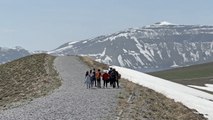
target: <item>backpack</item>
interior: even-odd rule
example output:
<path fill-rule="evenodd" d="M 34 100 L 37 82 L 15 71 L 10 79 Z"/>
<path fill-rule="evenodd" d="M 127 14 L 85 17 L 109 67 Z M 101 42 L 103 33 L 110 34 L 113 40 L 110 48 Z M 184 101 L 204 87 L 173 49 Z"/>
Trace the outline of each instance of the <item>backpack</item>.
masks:
<path fill-rule="evenodd" d="M 115 79 L 116 78 L 116 74 L 115 71 L 112 71 L 110 75 L 112 79 Z"/>
<path fill-rule="evenodd" d="M 122 78 L 121 77 L 121 74 L 118 73 L 118 79 Z"/>
<path fill-rule="evenodd" d="M 102 73 L 98 72 L 96 74 L 96 79 L 100 79 L 101 78 L 101 74 Z"/>

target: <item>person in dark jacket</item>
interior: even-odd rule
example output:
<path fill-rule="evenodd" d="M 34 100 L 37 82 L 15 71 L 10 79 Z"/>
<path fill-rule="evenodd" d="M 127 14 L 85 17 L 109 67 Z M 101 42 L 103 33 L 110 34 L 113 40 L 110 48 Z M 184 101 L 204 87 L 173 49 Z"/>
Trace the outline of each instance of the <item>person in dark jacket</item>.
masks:
<path fill-rule="evenodd" d="M 111 88 L 113 84 L 113 80 L 111 75 L 112 73 L 112 69 L 111 67 L 108 73 L 110 77 L 109 80 Z"/>
<path fill-rule="evenodd" d="M 116 77 L 117 77 L 115 69 L 112 69 L 112 72 L 110 74 L 111 79 L 110 77 L 112 83 L 112 87 L 115 88 Z"/>
<path fill-rule="evenodd" d="M 91 69 L 89 73 L 90 75 L 91 87 L 93 87 L 94 83 L 95 76 L 92 70 Z"/>

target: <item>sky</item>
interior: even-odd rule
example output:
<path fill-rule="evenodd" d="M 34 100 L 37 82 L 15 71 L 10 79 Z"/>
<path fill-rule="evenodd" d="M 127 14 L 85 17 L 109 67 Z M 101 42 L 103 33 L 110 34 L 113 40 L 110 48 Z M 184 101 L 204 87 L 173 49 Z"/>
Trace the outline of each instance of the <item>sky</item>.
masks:
<path fill-rule="evenodd" d="M 180 24 L 213 25 L 213 14 L 212 16 L 213 8 L 213 0 L 0 0 L 0 47 L 10 47 L 20 46 L 30 51 L 41 50 L 52 50 L 67 42 L 84 40 L 96 37 L 101 35 L 105 35 L 135 27 L 142 27 L 146 25 L 150 25 L 162 21 L 167 21 L 176 24 Z"/>

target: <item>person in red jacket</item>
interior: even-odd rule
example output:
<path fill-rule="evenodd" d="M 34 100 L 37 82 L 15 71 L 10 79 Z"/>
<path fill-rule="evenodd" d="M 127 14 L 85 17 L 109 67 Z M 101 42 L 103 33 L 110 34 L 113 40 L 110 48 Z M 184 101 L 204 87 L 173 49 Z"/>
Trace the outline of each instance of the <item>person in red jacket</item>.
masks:
<path fill-rule="evenodd" d="M 107 89 L 107 84 L 109 80 L 110 76 L 107 72 L 104 72 L 103 76 L 102 74 L 103 83 L 103 87 L 106 87 Z"/>

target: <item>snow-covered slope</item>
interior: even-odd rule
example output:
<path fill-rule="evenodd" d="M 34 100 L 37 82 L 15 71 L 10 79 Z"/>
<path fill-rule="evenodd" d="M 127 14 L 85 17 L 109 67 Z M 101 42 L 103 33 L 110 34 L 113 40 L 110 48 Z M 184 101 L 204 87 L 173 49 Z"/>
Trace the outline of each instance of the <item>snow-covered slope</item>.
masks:
<path fill-rule="evenodd" d="M 183 103 L 183 104 L 192 109 L 196 109 L 199 113 L 201 113 L 210 120 L 213 120 L 213 95 L 209 94 L 205 92 L 194 89 L 180 84 L 175 83 L 159 78 L 148 75 L 137 71 L 125 68 L 115 66 L 112 68 L 114 68 L 121 74 L 122 78 L 128 79 L 129 80 L 137 84 L 147 87 L 156 91 L 162 94 L 163 94 L 169 98 L 174 99 L 175 101 Z"/>
<path fill-rule="evenodd" d="M 118 32 L 113 34 L 101 36 L 91 39 L 89 39 L 77 42 L 73 42 L 67 43 L 54 50 L 49 52 L 50 54 L 59 55 L 88 55 L 94 57 L 98 61 L 113 65 L 121 66 L 141 71 L 152 71 L 168 69 L 174 67 L 185 66 L 202 63 L 213 61 L 213 26 L 187 25 L 176 25 L 165 21 L 161 22 L 139 28 L 131 28 L 127 30 Z"/>
<path fill-rule="evenodd" d="M 20 47 L 10 48 L 6 48 L 0 47 L 0 64 L 1 64 L 14 60 L 25 56 L 30 55 L 30 52 Z"/>

